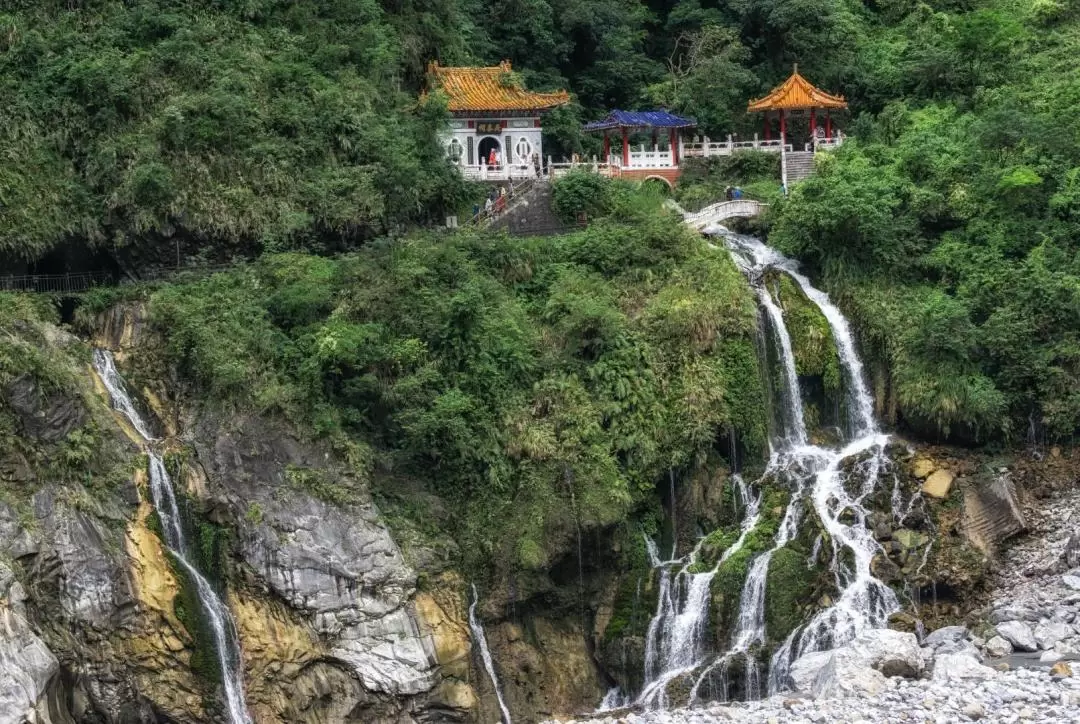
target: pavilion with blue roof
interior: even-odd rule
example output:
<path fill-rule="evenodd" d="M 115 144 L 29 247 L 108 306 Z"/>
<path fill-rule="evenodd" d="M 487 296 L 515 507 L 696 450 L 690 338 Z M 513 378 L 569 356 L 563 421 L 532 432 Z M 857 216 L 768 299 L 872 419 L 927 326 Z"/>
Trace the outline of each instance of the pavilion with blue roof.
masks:
<path fill-rule="evenodd" d="M 605 118 L 585 124 L 583 130 L 587 132 L 602 132 L 604 136 L 604 160 L 612 167 L 617 166 L 624 172 L 635 169 L 648 170 L 678 170 L 680 153 L 679 130 L 697 127 L 695 120 L 673 114 L 665 110 L 639 111 L 612 110 Z M 652 132 L 651 150 L 643 145 L 637 152 L 630 148 L 630 134 Z M 610 135 L 612 131 L 621 131 L 622 147 L 622 157 L 611 155 Z M 668 130 L 668 147 L 662 150 L 658 144 L 660 130 Z"/>

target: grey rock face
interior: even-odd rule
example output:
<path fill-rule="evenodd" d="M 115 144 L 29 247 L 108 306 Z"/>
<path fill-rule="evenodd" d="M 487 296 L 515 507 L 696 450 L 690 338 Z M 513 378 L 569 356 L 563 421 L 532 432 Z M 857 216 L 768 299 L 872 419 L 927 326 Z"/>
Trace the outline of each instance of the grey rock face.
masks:
<path fill-rule="evenodd" d="M 1073 534 L 1068 540 L 1062 552 L 1059 563 L 1060 570 L 1068 570 L 1080 567 L 1080 534 Z"/>
<path fill-rule="evenodd" d="M 25 597 L 22 587 L 15 579 L 10 569 L 0 561 L 0 724 L 15 724 L 33 720 L 33 713 L 43 698 L 50 680 L 58 672 L 59 664 L 57 659 L 42 640 L 35 635 L 25 618 L 23 609 Z"/>
<path fill-rule="evenodd" d="M 1010 642 L 1015 649 L 1022 651 L 1035 651 L 1039 648 L 1031 627 L 1027 624 L 1021 621 L 1007 621 L 1002 623 L 997 624 L 996 629 L 997 633 Z"/>
<path fill-rule="evenodd" d="M 73 430 L 83 424 L 86 415 L 81 400 L 60 395 L 45 395 L 34 379 L 27 375 L 13 380 L 8 386 L 6 393 L 7 400 L 18 419 L 22 434 L 32 439 L 46 443 L 53 443 L 62 440 Z"/>
<path fill-rule="evenodd" d="M 281 432 L 262 428 L 262 421 L 248 419 L 234 432 L 213 435 L 214 448 L 200 450 L 200 456 L 215 485 L 211 493 L 222 502 L 243 501 L 244 507 L 259 506 L 259 522 L 247 522 L 240 548 L 245 561 L 263 578 L 269 588 L 308 617 L 316 630 L 328 640 L 332 656 L 352 670 L 368 690 L 396 695 L 409 695 L 427 691 L 435 684 L 435 654 L 429 638 L 420 632 L 410 600 L 415 588 L 415 577 L 381 519 L 374 505 L 347 474 L 328 465 L 326 456 Z M 334 485 L 348 485 L 357 502 L 347 506 L 329 505 L 285 479 L 287 469 L 311 469 Z"/>

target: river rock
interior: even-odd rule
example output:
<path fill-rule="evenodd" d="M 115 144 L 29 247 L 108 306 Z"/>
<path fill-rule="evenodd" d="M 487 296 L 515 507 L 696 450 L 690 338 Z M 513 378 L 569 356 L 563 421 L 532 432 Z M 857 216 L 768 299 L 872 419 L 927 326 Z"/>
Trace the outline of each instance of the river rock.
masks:
<path fill-rule="evenodd" d="M 1061 659 L 1062 657 L 1059 653 L 1053 650 L 1049 650 L 1042 653 L 1039 659 L 1039 663 L 1053 663 Z"/>
<path fill-rule="evenodd" d="M 1039 623 L 1034 630 L 1034 637 L 1040 649 L 1045 650 L 1054 648 L 1059 641 L 1073 635 L 1073 631 L 1072 627 L 1065 623 L 1055 622 Z"/>
<path fill-rule="evenodd" d="M 934 658 L 932 678 L 936 681 L 943 682 L 956 679 L 971 679 L 982 680 L 994 678 L 998 673 L 991 668 L 981 664 L 972 656 L 961 654 L 944 654 Z"/>
<path fill-rule="evenodd" d="M 1068 662 L 1060 661 L 1051 666 L 1050 673 L 1051 677 L 1056 678 L 1067 678 L 1073 676 L 1073 671 L 1072 667 Z"/>
<path fill-rule="evenodd" d="M 995 635 L 986 643 L 985 648 L 986 652 L 989 656 L 997 658 L 1009 655 L 1013 652 L 1013 648 L 1010 642 L 999 635 Z"/>
<path fill-rule="evenodd" d="M 974 720 L 980 719 L 986 715 L 986 708 L 981 702 L 971 702 L 963 707 L 962 712 L 964 715 Z"/>
<path fill-rule="evenodd" d="M 950 472 L 943 469 L 939 469 L 929 475 L 922 485 L 922 491 L 924 495 L 940 499 L 946 498 L 950 492 L 954 479 L 954 475 Z"/>
<path fill-rule="evenodd" d="M 1073 590 L 1080 591 L 1080 576 L 1074 575 L 1064 575 L 1061 580 L 1064 585 Z"/>
<path fill-rule="evenodd" d="M 1022 621 L 1008 621 L 996 625 L 996 632 L 1011 643 L 1015 649 L 1022 651 L 1034 651 L 1038 650 L 1038 645 L 1030 626 Z"/>
<path fill-rule="evenodd" d="M 936 648 L 945 643 L 950 643 L 963 640 L 968 637 L 968 631 L 966 627 L 962 626 L 947 626 L 935 630 L 926 637 L 923 644 L 932 648 Z"/>

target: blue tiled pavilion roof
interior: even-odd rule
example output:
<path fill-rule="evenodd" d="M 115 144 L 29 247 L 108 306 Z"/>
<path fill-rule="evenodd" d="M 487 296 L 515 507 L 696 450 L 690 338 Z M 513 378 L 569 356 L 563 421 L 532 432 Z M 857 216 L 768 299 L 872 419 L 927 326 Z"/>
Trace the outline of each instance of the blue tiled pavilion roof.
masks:
<path fill-rule="evenodd" d="M 634 111 L 612 110 L 606 118 L 585 124 L 584 128 L 585 132 L 608 130 L 618 128 L 688 128 L 696 126 L 696 121 L 675 115 L 663 110 L 645 111 Z"/>

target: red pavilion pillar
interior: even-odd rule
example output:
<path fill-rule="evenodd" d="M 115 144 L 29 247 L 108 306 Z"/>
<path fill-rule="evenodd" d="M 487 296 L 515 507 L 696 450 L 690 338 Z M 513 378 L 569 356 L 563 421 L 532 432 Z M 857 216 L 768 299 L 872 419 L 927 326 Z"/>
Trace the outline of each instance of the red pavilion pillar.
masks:
<path fill-rule="evenodd" d="M 826 111 L 826 137 L 830 139 L 832 138 L 831 111 L 828 108 Z"/>
<path fill-rule="evenodd" d="M 816 109 L 813 107 L 811 107 L 810 112 L 810 124 L 811 136 L 812 142 L 816 142 L 817 135 L 816 134 Z"/>
<path fill-rule="evenodd" d="M 671 129 L 669 135 L 669 143 L 673 166 L 678 167 L 680 159 L 678 153 L 678 137 L 676 129 Z"/>
<path fill-rule="evenodd" d="M 779 110 L 780 124 L 780 139 L 782 144 L 786 143 L 786 122 L 785 113 L 783 109 Z"/>
<path fill-rule="evenodd" d="M 769 112 L 764 110 L 763 132 L 764 130 L 763 136 L 766 141 L 771 140 L 771 130 L 769 120 Z"/>
<path fill-rule="evenodd" d="M 630 154 L 629 141 L 629 135 L 628 128 L 624 127 L 622 129 L 622 164 L 624 168 L 629 167 L 629 158 Z"/>
<path fill-rule="evenodd" d="M 609 132 L 605 129 L 603 136 L 603 163 L 609 163 L 610 153 L 610 139 Z"/>

